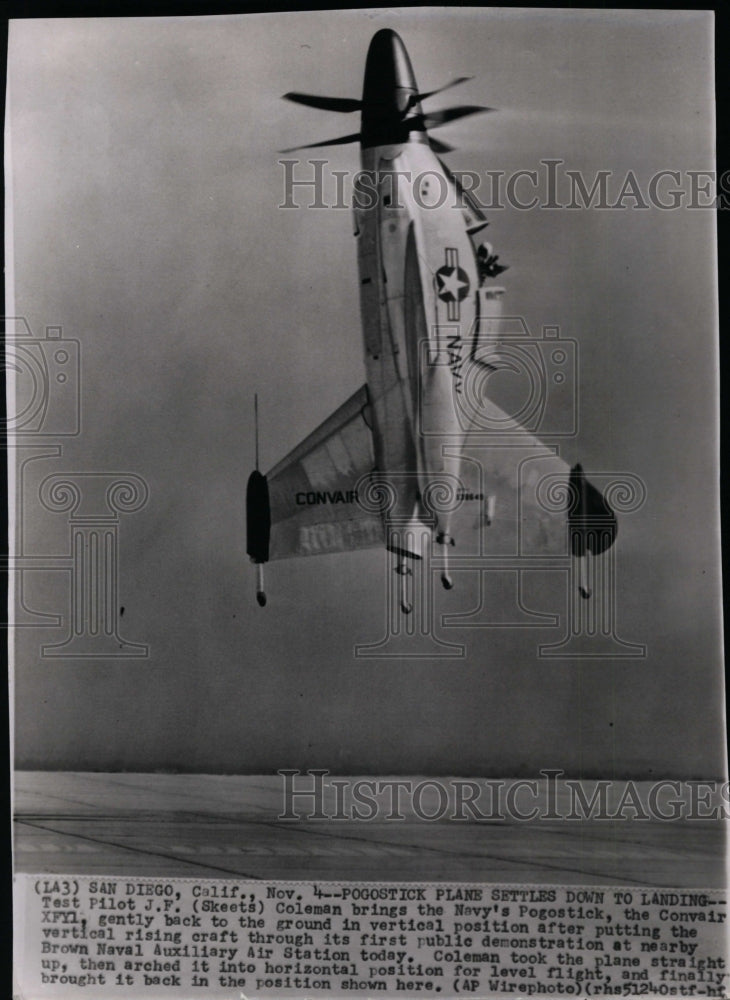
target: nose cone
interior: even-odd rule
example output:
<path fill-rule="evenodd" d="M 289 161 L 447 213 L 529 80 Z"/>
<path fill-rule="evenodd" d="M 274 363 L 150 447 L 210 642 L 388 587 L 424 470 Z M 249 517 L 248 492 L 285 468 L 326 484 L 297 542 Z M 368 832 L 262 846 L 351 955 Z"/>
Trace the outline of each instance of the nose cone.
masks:
<path fill-rule="evenodd" d="M 367 56 L 364 81 L 362 108 L 362 143 L 364 147 L 390 144 L 408 141 L 410 135 L 417 139 L 424 129 L 404 126 L 404 118 L 422 114 L 415 77 L 407 51 L 399 35 L 391 29 L 382 29 L 375 34 L 371 42 Z"/>

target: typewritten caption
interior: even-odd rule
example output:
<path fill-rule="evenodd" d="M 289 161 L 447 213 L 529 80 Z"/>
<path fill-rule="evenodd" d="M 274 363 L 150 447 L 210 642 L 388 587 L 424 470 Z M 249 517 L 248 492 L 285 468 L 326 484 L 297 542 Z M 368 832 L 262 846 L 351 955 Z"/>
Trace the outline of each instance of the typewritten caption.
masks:
<path fill-rule="evenodd" d="M 718 892 L 621 887 L 297 883 L 22 875 L 16 878 L 16 975 L 23 1000 L 50 997 L 190 997 L 327 996 L 470 997 L 591 996 L 727 996 L 727 936 L 725 900 Z"/>

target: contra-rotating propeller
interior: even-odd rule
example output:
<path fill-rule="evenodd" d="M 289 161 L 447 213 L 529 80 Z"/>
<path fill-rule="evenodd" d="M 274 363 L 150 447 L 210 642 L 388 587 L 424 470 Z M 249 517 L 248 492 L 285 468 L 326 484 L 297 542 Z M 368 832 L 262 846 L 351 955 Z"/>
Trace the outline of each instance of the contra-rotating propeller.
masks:
<path fill-rule="evenodd" d="M 388 130 L 394 142 L 405 142 L 412 131 L 424 132 L 476 114 L 496 110 L 488 107 L 476 105 L 459 105 L 425 114 L 419 110 L 420 102 L 471 79 L 471 77 L 457 77 L 441 87 L 425 93 L 413 92 L 408 95 L 403 108 L 398 113 L 396 118 L 388 123 Z M 283 95 L 283 99 L 317 109 L 343 113 L 363 111 L 365 104 L 363 100 L 308 94 L 292 91 Z M 286 153 L 332 145 L 340 145 L 363 140 L 363 131 L 343 136 L 289 148 L 280 152 Z M 430 147 L 438 154 L 452 151 L 454 147 L 429 136 Z"/>

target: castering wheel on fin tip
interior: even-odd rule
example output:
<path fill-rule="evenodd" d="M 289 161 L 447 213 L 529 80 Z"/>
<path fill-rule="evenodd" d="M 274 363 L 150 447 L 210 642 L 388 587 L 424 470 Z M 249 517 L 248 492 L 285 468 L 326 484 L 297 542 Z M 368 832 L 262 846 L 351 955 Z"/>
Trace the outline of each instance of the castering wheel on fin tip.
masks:
<path fill-rule="evenodd" d="M 412 610 L 413 605 L 408 599 L 408 578 L 412 576 L 412 569 L 404 562 L 400 562 L 394 567 L 395 573 L 400 577 L 400 608 L 403 614 L 410 614 Z"/>

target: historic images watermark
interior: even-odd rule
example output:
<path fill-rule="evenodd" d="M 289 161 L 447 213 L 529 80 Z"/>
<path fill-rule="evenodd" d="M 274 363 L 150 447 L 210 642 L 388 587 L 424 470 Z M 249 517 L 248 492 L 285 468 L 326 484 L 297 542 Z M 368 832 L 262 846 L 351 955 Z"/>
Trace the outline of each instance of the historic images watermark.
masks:
<path fill-rule="evenodd" d="M 422 209 L 436 209 L 448 206 L 462 210 L 471 202 L 482 211 L 495 211 L 510 208 L 518 210 L 637 210 L 722 209 L 730 208 L 730 171 L 717 175 L 714 170 L 679 170 L 668 168 L 649 174 L 629 169 L 620 173 L 605 168 L 591 173 L 568 167 L 562 159 L 542 159 L 534 166 L 509 172 L 502 170 L 452 170 L 448 179 L 444 172 L 434 169 L 415 174 L 406 170 L 334 170 L 327 159 L 287 159 L 278 160 L 282 173 L 282 198 L 279 209 L 371 209 L 384 197 L 391 208 L 404 208 L 404 191 Z"/>
<path fill-rule="evenodd" d="M 463 336 L 459 325 L 441 324 L 432 328 L 430 339 L 421 341 L 417 408 L 420 434 L 425 437 L 447 437 L 434 420 L 423 391 L 434 368 L 447 367 L 452 373 L 451 391 L 452 403 L 459 427 L 471 444 L 482 440 L 497 443 L 501 437 L 515 435 L 519 429 L 551 440 L 577 437 L 579 427 L 579 343 L 563 336 L 558 325 L 544 325 L 539 336 L 532 335 L 523 316 L 480 316 Z M 503 403 L 506 408 L 495 409 L 490 394 L 495 381 L 505 373 L 513 384 L 512 403 Z"/>
<path fill-rule="evenodd" d="M 663 780 L 647 782 L 565 778 L 563 769 L 541 769 L 539 779 L 375 778 L 331 777 L 328 769 L 279 769 L 282 780 L 283 809 L 278 819 L 295 821 L 388 822 L 422 821 L 487 822 L 576 821 L 648 821 L 671 822 L 682 820 L 725 820 L 730 818 L 730 783 L 711 780 Z"/>
<path fill-rule="evenodd" d="M 4 332 L 4 357 L 8 388 L 8 400 L 7 411 L 3 421 L 5 431 L 15 439 L 24 440 L 49 437 L 62 438 L 79 436 L 81 428 L 81 405 L 80 382 L 81 370 L 80 347 L 79 340 L 64 338 L 61 326 L 47 326 L 42 337 L 35 337 L 25 317 L 8 317 L 3 320 Z"/>
<path fill-rule="evenodd" d="M 149 497 L 149 486 L 141 476 L 127 471 L 69 471 L 48 473 L 47 460 L 61 460 L 65 442 L 82 434 L 82 375 L 81 342 L 64 336 L 62 326 L 46 326 L 43 336 L 36 336 L 24 317 L 8 317 L 3 320 L 8 397 L 5 421 L 6 445 L 14 460 L 14 545 L 6 566 L 13 582 L 14 604 L 11 627 L 64 630 L 62 639 L 40 645 L 43 658 L 75 658 L 108 659 L 149 657 L 149 648 L 145 643 L 129 642 L 121 636 L 122 603 L 119 583 L 120 517 L 144 509 Z M 32 605 L 33 582 L 49 573 L 60 573 L 67 582 L 66 611 L 40 610 Z M 65 522 L 67 545 L 66 551 L 49 551 L 36 543 L 41 515 L 52 529 L 52 518 Z"/>

